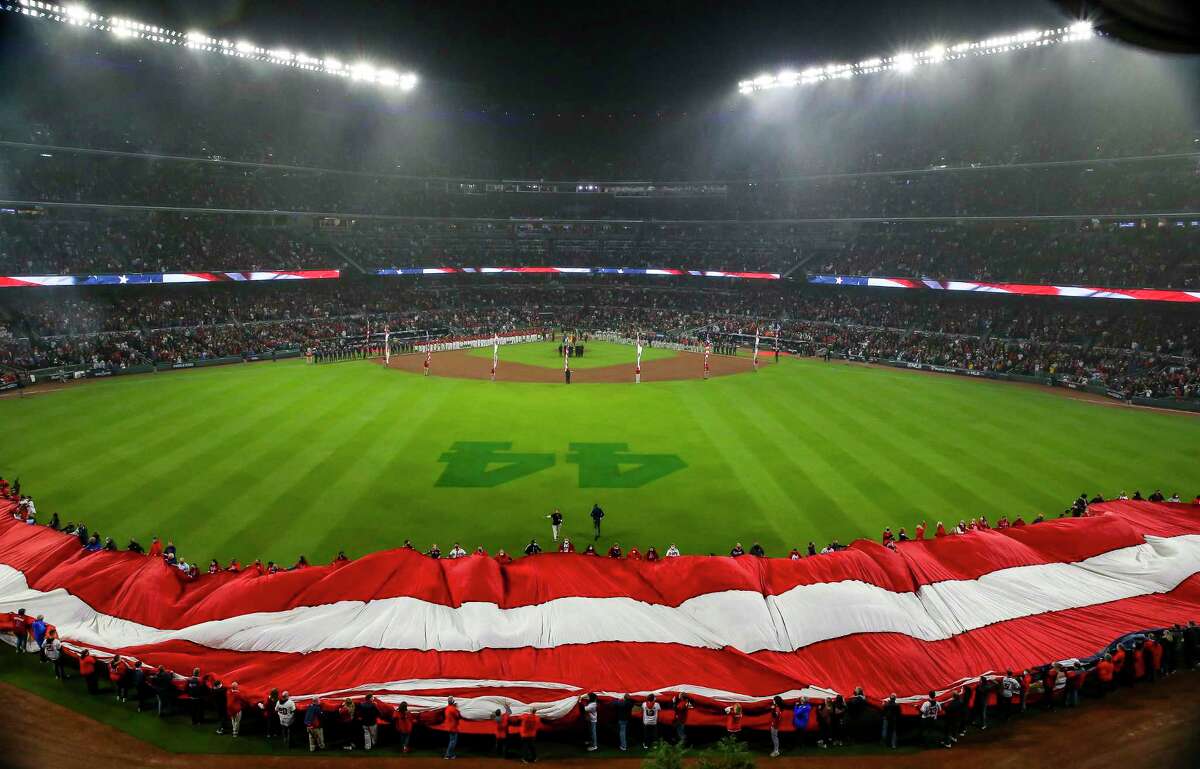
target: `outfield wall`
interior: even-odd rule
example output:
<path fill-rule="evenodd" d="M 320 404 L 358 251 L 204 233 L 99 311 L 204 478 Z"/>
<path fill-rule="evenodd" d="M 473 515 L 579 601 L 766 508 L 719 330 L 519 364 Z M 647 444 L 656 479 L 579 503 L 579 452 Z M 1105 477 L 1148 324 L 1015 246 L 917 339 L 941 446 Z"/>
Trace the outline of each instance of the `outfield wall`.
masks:
<path fill-rule="evenodd" d="M 63 381 L 79 379 L 104 378 L 129 374 L 143 374 L 246 362 L 294 358 L 303 355 L 299 347 L 243 356 L 229 356 L 212 358 L 196 359 L 151 365 L 140 365 L 114 369 L 108 368 L 95 369 L 84 366 L 68 366 L 39 369 L 28 372 L 30 384 L 51 381 Z"/>

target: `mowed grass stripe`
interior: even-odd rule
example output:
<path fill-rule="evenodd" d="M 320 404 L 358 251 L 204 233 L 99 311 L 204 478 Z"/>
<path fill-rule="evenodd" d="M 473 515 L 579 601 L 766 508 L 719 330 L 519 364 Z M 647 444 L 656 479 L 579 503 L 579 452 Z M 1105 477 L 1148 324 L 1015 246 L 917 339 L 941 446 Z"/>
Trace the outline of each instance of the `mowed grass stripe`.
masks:
<path fill-rule="evenodd" d="M 832 393 L 822 387 L 809 386 L 806 390 L 806 402 L 802 407 L 795 399 L 779 398 L 768 404 L 780 423 L 804 424 L 806 428 L 802 437 L 806 452 L 816 457 L 827 470 L 816 477 L 824 480 L 828 495 L 837 497 L 841 502 L 844 517 L 856 524 L 855 531 L 866 530 L 887 507 L 886 500 L 919 498 L 924 489 L 914 491 L 914 481 L 906 461 L 891 456 L 882 442 L 864 430 L 854 416 L 855 404 L 842 405 L 844 395 Z M 836 521 L 834 527 L 840 526 L 841 521 Z"/>
<path fill-rule="evenodd" d="M 82 515 L 67 512 L 72 509 L 85 511 L 94 507 L 116 506 L 118 498 L 125 497 L 130 487 L 129 482 L 154 476 L 153 468 L 156 463 L 193 443 L 205 426 L 218 424 L 235 416 L 242 403 L 234 394 L 243 395 L 235 382 L 222 382 L 217 392 L 230 398 L 216 398 L 206 403 L 180 393 L 156 414 L 153 402 L 143 402 L 144 416 L 134 421 L 113 420 L 103 408 L 94 408 L 90 402 L 75 421 L 79 433 L 51 456 L 28 458 L 31 466 L 38 467 L 37 459 L 41 459 L 57 479 L 51 479 L 32 474 L 26 479 L 40 490 L 47 479 L 51 488 L 63 489 L 60 495 L 49 495 L 47 500 L 55 510 L 61 508 L 62 518 L 79 520 Z M 126 500 L 138 508 L 150 502 L 151 496 Z"/>
<path fill-rule="evenodd" d="M 324 559 L 329 553 L 313 551 L 311 545 L 317 541 L 312 532 L 321 528 L 324 520 L 342 515 L 345 500 L 337 498 L 346 491 L 337 485 L 339 477 L 348 472 L 360 458 L 345 448 L 367 433 L 385 434 L 385 429 L 371 420 L 362 418 L 364 392 L 374 392 L 369 378 L 354 379 L 352 364 L 344 364 L 345 384 L 329 391 L 337 397 L 325 398 L 323 389 L 317 396 L 318 405 L 313 410 L 302 404 L 306 414 L 319 414 L 325 419 L 320 423 L 337 429 L 326 429 L 309 436 L 293 435 L 291 440 L 280 444 L 290 449 L 265 481 L 238 506 L 245 509 L 266 511 L 266 515 L 221 515 L 220 530 L 224 537 L 218 548 L 222 554 L 213 557 L 265 558 L 290 565 L 302 552 L 314 559 Z M 263 454 L 272 459 L 279 455 L 276 449 Z M 306 420 L 302 423 L 311 431 L 314 423 Z M 377 539 L 376 550 L 387 545 Z"/>
<path fill-rule="evenodd" d="M 991 510 L 996 503 L 1006 501 L 1028 481 L 1010 470 L 1010 463 L 997 460 L 1003 457 L 1016 456 L 1013 435 L 997 432 L 991 440 L 985 437 L 979 427 L 980 421 L 955 408 L 954 403 L 946 404 L 928 389 L 939 384 L 936 379 L 913 384 L 922 388 L 924 397 L 918 407 L 904 409 L 888 409 L 887 425 L 875 425 L 874 433 L 887 436 L 886 427 L 921 437 L 912 450 L 914 454 L 921 450 L 940 464 L 955 469 L 954 477 L 962 479 L 964 499 L 971 503 L 959 516 L 964 517 Z M 893 383 L 886 391 L 891 398 L 903 398 L 904 392 Z"/>
<path fill-rule="evenodd" d="M 242 465 L 255 444 L 274 441 L 273 427 L 284 418 L 296 413 L 298 398 L 294 395 L 281 396 L 276 390 L 255 390 L 235 402 L 225 403 L 208 412 L 208 417 L 201 426 L 172 435 L 153 452 L 155 458 L 140 470 L 141 486 L 129 486 L 124 493 L 112 501 L 116 504 L 129 505 L 139 501 L 141 494 L 157 486 L 170 488 L 169 497 L 193 498 L 205 495 L 221 496 L 229 487 L 227 482 L 222 489 L 213 490 L 210 477 L 224 477 Z M 195 468 L 203 468 L 205 472 L 195 472 Z"/>
<path fill-rule="evenodd" d="M 212 539 L 215 534 L 241 530 L 249 519 L 270 519 L 279 523 L 283 529 L 292 530 L 302 524 L 307 516 L 307 505 L 278 509 L 265 503 L 280 488 L 312 488 L 312 481 L 296 474 L 295 457 L 308 455 L 303 446 L 310 440 L 325 440 L 325 431 L 313 431 L 314 421 L 327 417 L 334 420 L 360 401 L 364 386 L 351 382 L 330 392 L 332 397 L 313 399 L 311 393 L 298 390 L 288 399 L 264 390 L 263 397 L 276 399 L 269 409 L 257 411 L 257 416 L 234 431 L 216 432 L 202 454 L 188 458 L 188 463 L 204 464 L 204 457 L 211 457 L 211 471 L 172 488 L 173 515 L 163 518 L 161 536 L 174 536 L 178 543 Z M 188 546 L 187 557 L 225 559 L 245 556 L 269 558 L 276 554 L 245 553 L 243 548 L 214 548 L 201 551 Z M 150 511 L 143 527 L 152 527 L 156 522 Z M 202 506 L 189 505 L 187 500 L 203 500 Z"/>
<path fill-rule="evenodd" d="M 733 401 L 727 396 L 718 399 L 708 398 L 691 401 L 698 409 L 711 441 L 723 446 L 736 437 L 736 445 L 730 445 L 740 461 L 729 459 L 736 473 L 747 481 L 743 485 L 753 490 L 752 495 L 763 497 L 756 510 L 769 529 L 751 520 L 746 528 L 750 533 L 761 532 L 757 540 L 777 551 L 787 542 L 794 542 L 797 536 L 796 517 L 804 512 L 797 507 L 799 496 L 789 490 L 793 486 L 805 489 L 818 508 L 827 514 L 841 513 L 840 505 L 835 499 L 824 494 L 800 464 L 793 461 L 790 452 L 767 437 L 743 409 L 744 400 Z M 721 404 L 719 408 L 714 406 L 714 399 Z"/>

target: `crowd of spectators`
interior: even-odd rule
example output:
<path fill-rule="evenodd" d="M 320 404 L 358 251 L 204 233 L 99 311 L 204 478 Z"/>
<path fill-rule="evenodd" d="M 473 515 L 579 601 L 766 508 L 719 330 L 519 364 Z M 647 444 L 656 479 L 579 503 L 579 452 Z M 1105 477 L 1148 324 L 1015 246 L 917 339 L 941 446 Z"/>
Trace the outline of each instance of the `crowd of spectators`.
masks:
<path fill-rule="evenodd" d="M 338 268 L 343 260 L 334 249 L 307 236 L 310 231 L 298 232 L 288 228 L 257 226 L 246 217 L 213 215 L 191 216 L 167 213 L 136 216 L 95 218 L 51 218 L 41 215 L 0 215 L 0 269 L 7 275 L 69 274 L 116 274 L 150 272 L 242 271 Z"/>
<path fill-rule="evenodd" d="M 780 288 L 755 285 L 678 282 L 657 285 L 627 280 L 561 281 L 538 279 L 480 285 L 467 278 L 435 277 L 424 279 L 371 279 L 287 284 L 125 288 L 90 293 L 22 292 L 0 304 L 0 363 L 30 370 L 68 365 L 101 368 L 266 354 L 274 350 L 299 350 L 338 339 L 361 339 L 373 328 L 470 334 L 547 327 L 583 328 L 627 334 L 654 332 L 668 338 L 708 336 L 729 337 L 770 330 L 808 354 L 887 359 L 1097 385 L 1132 396 L 1200 398 L 1200 374 L 1194 313 L 1189 308 L 1139 303 L 1135 306 L 1095 301 L 1053 302 L 1040 298 L 959 296 L 918 292 Z"/>
<path fill-rule="evenodd" d="M 874 740 L 893 750 L 900 745 L 951 748 L 970 731 L 1023 717 L 1032 709 L 1078 708 L 1085 697 L 1103 698 L 1118 689 L 1200 667 L 1200 627 L 1194 621 L 1123 635 L 1095 656 L 985 674 L 919 700 L 900 701 L 896 695 L 870 700 L 859 686 L 847 696 L 774 698 L 768 703 L 724 706 L 724 729 L 704 730 L 687 722 L 697 700 L 685 692 L 622 696 L 602 702 L 595 694 L 584 694 L 578 702 L 580 721 L 587 729 L 586 751 L 599 750 L 602 734 L 624 752 L 639 737 L 644 750 L 667 738 L 682 747 L 722 732 L 733 739 L 748 739 L 742 732 L 767 728 L 772 758 L 782 754 L 781 734 L 790 733 L 795 748 L 835 748 Z M 404 754 L 412 750 L 414 733 L 455 759 L 463 716 L 453 696 L 445 698 L 445 706 L 417 711 L 404 702 L 379 701 L 373 696 L 316 698 L 297 704 L 286 690 L 249 691 L 201 670 L 175 671 L 126 655 L 96 654 L 60 636 L 52 618 L 20 609 L 2 618 L 17 654 L 36 654 L 64 685 L 76 670 L 90 696 L 111 692 L 120 703 L 135 703 L 138 711 L 150 710 L 160 718 L 186 714 L 193 726 L 216 723 L 218 735 L 261 736 L 287 749 L 306 744 L 310 752 L 339 748 L 373 750 L 390 741 Z M 536 739 L 546 726 L 536 706 L 517 714 L 507 705 L 487 718 L 493 755 L 507 759 L 511 742 L 519 741 L 523 762 L 536 761 Z M 156 536 L 147 549 L 134 539 L 123 549 L 162 561 L 184 580 L 204 579 L 204 571 L 181 556 L 173 542 L 162 543 Z M 115 542 L 72 522 L 61 528 L 56 513 L 46 525 L 76 538 L 85 552 L 117 551 Z M 19 488 L 0 477 L 0 497 L 19 502 L 13 517 L 28 525 L 38 525 L 36 506 Z M 994 527 L 983 516 L 948 528 L 939 522 L 930 537 L 965 536 Z M 265 576 L 284 569 L 273 562 L 222 565 L 213 559 L 206 573 L 247 571 Z M 921 521 L 910 539 L 903 528 L 883 530 L 882 545 L 894 550 L 926 537 L 926 522 Z M 652 545 L 643 556 L 635 546 L 625 553 L 615 541 L 607 552 L 609 558 L 655 561 L 660 557 Z M 818 558 L 845 548 L 835 541 L 818 552 L 812 541 L 805 552 L 793 547 L 789 559 Z M 1104 499 L 1083 494 L 1059 516 L 1089 516 L 1089 505 Z M 567 537 L 559 538 L 562 515 L 550 514 L 556 552 L 577 552 Z M 456 542 L 447 558 L 490 557 L 482 545 L 470 554 Z M 747 551 L 738 543 L 730 550 L 730 557 L 766 557 L 757 542 Z M 1027 526 L 1021 517 L 999 517 L 994 529 Z M 597 504 L 591 512 L 598 540 L 604 514 Z M 535 538 L 525 550 L 526 557 L 542 556 Z M 503 566 L 514 560 L 502 548 L 495 557 Z M 1149 500 L 1180 502 L 1156 490 Z M 302 554 L 290 571 L 312 566 Z M 335 567 L 351 561 L 340 551 L 332 562 Z M 671 739 L 660 733 L 660 722 L 673 727 Z M 661 557 L 678 557 L 680 551 L 672 544 Z M 436 543 L 425 555 L 442 557 Z M 589 543 L 586 554 L 599 555 Z M 614 735 L 600 725 L 617 727 Z M 407 539 L 401 547 L 416 549 Z"/>
<path fill-rule="evenodd" d="M 190 208 L 334 213 L 346 216 L 373 215 L 487 218 L 738 220 L 749 221 L 838 218 L 1076 215 L 1132 215 L 1200 211 L 1196 156 L 1108 161 L 1082 165 L 1035 165 L 809 177 L 763 182 L 726 182 L 703 193 L 671 196 L 662 189 L 642 194 L 578 193 L 576 183 L 559 184 L 557 192 L 510 188 L 497 180 L 470 184 L 393 175 L 235 165 L 212 161 L 84 154 L 57 147 L 48 152 L 0 146 L 0 198 L 16 201 L 166 206 Z"/>
<path fill-rule="evenodd" d="M 57 210 L 0 215 L 0 274 L 15 275 L 323 269 L 371 272 L 378 268 L 511 266 L 630 267 L 839 274 L 1134 288 L 1194 289 L 1200 285 L 1200 220 L 1155 218 L 1114 221 L 948 223 L 862 223 L 851 226 L 778 222 L 619 221 L 288 217 L 223 214 L 77 212 Z"/>
<path fill-rule="evenodd" d="M 914 225 L 910 224 L 864 225 L 844 240 L 822 250 L 805 268 L 812 273 L 883 276 L 1126 288 L 1196 289 L 1200 284 L 1200 220 L 1137 220 L 1125 222 L 1050 224 L 1027 221 L 963 225 Z"/>

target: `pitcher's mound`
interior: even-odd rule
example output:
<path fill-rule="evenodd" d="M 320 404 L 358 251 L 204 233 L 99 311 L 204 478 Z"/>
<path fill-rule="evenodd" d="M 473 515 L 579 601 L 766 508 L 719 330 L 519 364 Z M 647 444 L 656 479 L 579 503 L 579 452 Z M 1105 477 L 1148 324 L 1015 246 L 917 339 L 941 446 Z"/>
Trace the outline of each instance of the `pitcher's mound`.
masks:
<path fill-rule="evenodd" d="M 642 381 L 646 383 L 660 381 L 683 380 L 700 380 L 703 375 L 703 353 L 678 352 L 672 357 L 642 362 Z M 490 380 L 491 359 L 468 355 L 466 350 L 433 353 L 430 369 L 431 376 Z M 497 371 L 497 381 L 512 382 L 563 383 L 562 368 L 550 368 L 505 361 L 502 356 Z M 572 369 L 572 383 L 634 383 L 634 369 L 632 365 L 616 365 L 596 368 Z M 710 376 L 721 376 L 752 372 L 753 366 L 750 358 L 711 355 L 710 360 Z M 422 374 L 425 357 L 422 353 L 392 357 L 390 367 L 418 374 Z M 766 356 L 760 358 L 760 366 L 770 365 Z"/>

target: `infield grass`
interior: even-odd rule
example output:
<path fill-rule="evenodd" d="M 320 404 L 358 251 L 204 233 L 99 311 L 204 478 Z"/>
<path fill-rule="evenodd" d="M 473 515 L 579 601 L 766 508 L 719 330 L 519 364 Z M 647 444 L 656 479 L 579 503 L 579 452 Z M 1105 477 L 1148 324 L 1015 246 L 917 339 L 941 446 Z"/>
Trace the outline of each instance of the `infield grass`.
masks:
<path fill-rule="evenodd" d="M 598 501 L 607 512 L 601 544 L 678 546 L 687 553 L 725 552 L 733 541 L 760 541 L 771 555 L 805 543 L 878 535 L 880 528 L 980 515 L 1058 513 L 1080 492 L 1200 492 L 1200 418 L 1069 400 L 1049 390 L 872 367 L 787 359 L 752 373 L 695 381 L 575 386 L 426 378 L 362 361 L 310 367 L 301 361 L 248 364 L 91 382 L 44 395 L 0 401 L 0 415 L 8 429 L 0 471 L 34 496 L 43 522 L 54 511 L 124 545 L 129 537 L 172 539 L 190 561 L 262 558 L 291 564 L 301 552 L 317 563 L 344 549 L 352 556 L 399 545 L 408 536 L 415 544 L 520 549 L 532 537 L 549 541 L 548 512 L 557 505 L 566 515 L 565 532 L 581 543 L 592 540 L 588 509 Z M 503 353 L 541 355 L 537 345 Z"/>

